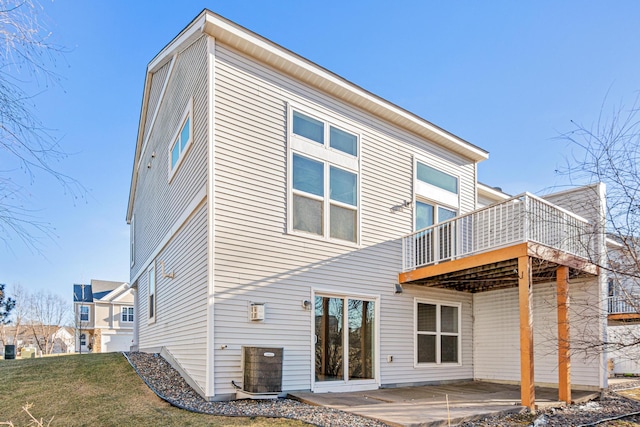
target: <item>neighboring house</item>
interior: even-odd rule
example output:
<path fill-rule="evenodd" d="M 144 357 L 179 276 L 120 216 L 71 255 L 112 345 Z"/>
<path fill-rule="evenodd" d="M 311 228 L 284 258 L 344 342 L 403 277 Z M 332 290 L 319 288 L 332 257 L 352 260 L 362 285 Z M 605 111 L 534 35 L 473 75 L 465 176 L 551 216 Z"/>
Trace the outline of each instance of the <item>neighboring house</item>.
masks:
<path fill-rule="evenodd" d="M 640 340 L 640 284 L 637 277 L 638 268 L 637 239 L 627 236 L 612 236 L 607 241 L 610 271 L 608 275 L 608 322 L 607 335 L 609 344 L 609 364 L 610 374 L 617 375 L 640 375 L 640 348 L 637 344 Z"/>
<path fill-rule="evenodd" d="M 52 326 L 46 325 L 37 327 L 35 331 L 44 331 L 42 330 L 54 331 L 47 340 L 41 335 L 34 335 L 34 329 L 27 325 L 21 325 L 16 334 L 16 326 L 6 325 L 0 325 L 0 353 L 5 344 L 15 344 L 19 353 L 24 348 L 32 349 L 34 354 L 42 354 L 41 349 L 46 349 L 45 341 L 48 343 L 54 342 L 51 347 L 51 354 L 72 353 L 75 351 L 75 341 L 73 329 L 66 327 Z"/>
<path fill-rule="evenodd" d="M 565 309 L 565 298 L 593 299 L 593 311 L 601 307 L 602 278 L 590 259 L 603 255 L 604 194 L 600 185 L 540 198 L 527 194 L 512 198 L 477 181 L 477 164 L 489 157 L 485 151 L 236 24 L 205 10 L 152 60 L 147 70 L 127 215 L 131 233 L 131 284 L 136 293 L 136 347 L 143 351 L 161 351 L 203 397 L 214 400 L 236 397 L 234 383 L 243 386 L 243 345 L 283 349 L 282 391 L 336 392 L 474 379 L 522 384 L 522 404 L 534 406 L 533 383 L 559 387 L 561 400 L 570 400 L 570 388 L 602 389 L 607 386 L 604 358 L 569 357 L 569 324 L 599 343 L 605 335 L 605 321 L 587 324 L 575 311 Z M 567 211 L 568 201 L 588 198 L 589 205 L 575 214 Z"/>
<path fill-rule="evenodd" d="M 75 322 L 76 332 L 76 347 L 79 352 L 106 352 L 129 351 L 133 341 L 135 319 L 134 298 L 132 290 L 127 283 L 97 280 L 91 280 L 90 284 L 73 284 Z"/>

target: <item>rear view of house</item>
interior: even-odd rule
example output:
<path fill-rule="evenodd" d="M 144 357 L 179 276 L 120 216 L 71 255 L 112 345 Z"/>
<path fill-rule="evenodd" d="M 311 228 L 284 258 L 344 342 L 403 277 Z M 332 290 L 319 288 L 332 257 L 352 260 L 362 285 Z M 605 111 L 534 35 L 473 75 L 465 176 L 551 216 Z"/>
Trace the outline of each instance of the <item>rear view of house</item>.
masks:
<path fill-rule="evenodd" d="M 83 353 L 92 352 L 99 353 L 106 352 L 127 351 L 133 343 L 134 321 L 135 314 L 133 293 L 127 283 L 98 280 L 91 280 L 90 284 L 73 284 L 75 327 L 76 331 L 76 350 Z"/>
<path fill-rule="evenodd" d="M 567 299 L 594 297 L 596 311 L 602 286 L 594 258 L 600 254 L 604 194 L 594 191 L 590 211 L 574 213 L 563 207 L 564 195 L 542 199 L 528 194 L 512 197 L 478 183 L 477 164 L 489 157 L 485 151 L 236 24 L 205 10 L 151 61 L 147 69 L 127 216 L 131 232 L 131 283 L 136 295 L 135 349 L 162 352 L 200 394 L 211 400 L 234 398 L 237 384 L 247 392 L 247 348 L 266 348 L 263 354 L 282 355 L 279 392 L 304 390 L 336 392 L 473 379 L 522 383 L 524 405 L 534 405 L 533 382 L 560 387 L 562 399 L 569 400 L 571 387 L 598 389 L 606 386 L 602 356 L 569 359 L 570 323 L 582 328 L 581 317 L 567 306 Z M 592 340 L 602 340 L 605 322 L 596 323 L 590 330 Z"/>

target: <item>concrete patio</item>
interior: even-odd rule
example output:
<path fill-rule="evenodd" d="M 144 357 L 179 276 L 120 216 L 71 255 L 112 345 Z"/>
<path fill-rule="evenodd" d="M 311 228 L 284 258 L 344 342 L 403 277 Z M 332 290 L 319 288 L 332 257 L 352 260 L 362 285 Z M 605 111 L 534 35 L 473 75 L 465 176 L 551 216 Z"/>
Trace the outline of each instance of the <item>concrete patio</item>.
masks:
<path fill-rule="evenodd" d="M 484 382 L 468 381 L 443 385 L 379 389 L 371 391 L 336 393 L 317 393 L 305 392 L 291 393 L 289 397 L 314 405 L 326 406 L 354 413 L 368 418 L 377 419 L 394 426 L 447 426 L 450 420 L 451 425 L 484 417 L 488 415 L 514 413 L 528 410 L 520 404 L 520 386 Z M 558 389 L 535 388 L 536 403 L 539 408 L 553 406 L 563 406 L 563 402 L 558 401 Z M 583 402 L 597 397 L 599 392 L 572 390 L 572 399 L 576 402 Z"/>

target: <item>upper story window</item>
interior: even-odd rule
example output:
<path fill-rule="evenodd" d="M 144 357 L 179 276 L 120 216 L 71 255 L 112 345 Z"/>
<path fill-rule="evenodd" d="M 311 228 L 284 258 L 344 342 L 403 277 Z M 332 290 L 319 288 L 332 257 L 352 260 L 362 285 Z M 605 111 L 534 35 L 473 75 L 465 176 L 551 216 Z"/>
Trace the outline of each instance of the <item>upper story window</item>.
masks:
<path fill-rule="evenodd" d="M 134 307 L 124 307 L 122 308 L 121 317 L 121 321 L 124 322 L 133 322 L 134 320 Z"/>
<path fill-rule="evenodd" d="M 300 136 L 324 145 L 327 138 L 325 134 L 328 126 L 329 135 L 328 139 L 330 148 L 334 149 L 353 156 L 357 156 L 358 152 L 358 137 L 355 135 L 340 129 L 334 126 L 330 125 L 325 126 L 324 122 L 313 118 L 297 111 L 293 111 L 293 134 Z"/>
<path fill-rule="evenodd" d="M 289 229 L 293 232 L 301 232 L 327 239 L 334 239 L 356 243 L 359 239 L 359 165 L 358 150 L 359 136 L 328 122 L 310 116 L 295 110 L 291 110 L 290 149 L 290 184 Z"/>
<path fill-rule="evenodd" d="M 447 220 L 455 217 L 458 213 L 459 205 L 459 181 L 458 177 L 451 175 L 433 167 L 420 160 L 415 160 L 415 166 L 414 187 L 416 200 L 414 214 L 414 226 L 416 231 Z"/>
<path fill-rule="evenodd" d="M 80 321 L 89 321 L 89 307 L 87 306 L 81 306 L 80 309 Z"/>
<path fill-rule="evenodd" d="M 440 204 L 455 208 L 459 208 L 459 178 L 455 176 L 428 165 L 424 162 L 420 160 L 416 160 L 414 166 L 414 190 L 417 196 L 434 201 Z"/>
<path fill-rule="evenodd" d="M 187 151 L 191 144 L 193 138 L 192 119 L 192 102 L 189 102 L 189 105 L 183 115 L 178 128 L 173 138 L 171 139 L 169 147 L 169 179 L 171 179 L 185 156 Z"/>
<path fill-rule="evenodd" d="M 422 182 L 441 188 L 454 194 L 458 194 L 458 178 L 431 167 L 421 162 L 417 162 L 417 179 Z"/>

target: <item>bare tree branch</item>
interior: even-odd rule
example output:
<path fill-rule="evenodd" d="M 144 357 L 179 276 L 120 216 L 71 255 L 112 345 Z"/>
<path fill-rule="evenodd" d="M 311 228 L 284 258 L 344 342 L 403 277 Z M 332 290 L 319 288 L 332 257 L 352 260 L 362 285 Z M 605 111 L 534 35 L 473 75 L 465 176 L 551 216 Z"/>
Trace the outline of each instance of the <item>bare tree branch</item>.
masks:
<path fill-rule="evenodd" d="M 33 183 L 37 176 L 43 175 L 57 182 L 65 193 L 75 199 L 85 197 L 86 191 L 78 181 L 60 171 L 56 164 L 67 158 L 67 153 L 63 150 L 51 131 L 40 122 L 36 113 L 35 100 L 39 92 L 60 83 L 60 76 L 53 71 L 57 61 L 62 57 L 63 49 L 52 43 L 50 33 L 47 29 L 43 8 L 34 0 L 0 0 L 0 162 L 3 168 L 0 172 L 0 240 L 10 247 L 9 242 L 16 238 L 32 250 L 39 251 L 42 239 L 53 237 L 52 225 L 38 219 L 35 211 L 25 207 L 24 189 L 13 178 L 19 172 L 26 174 L 29 183 Z"/>

